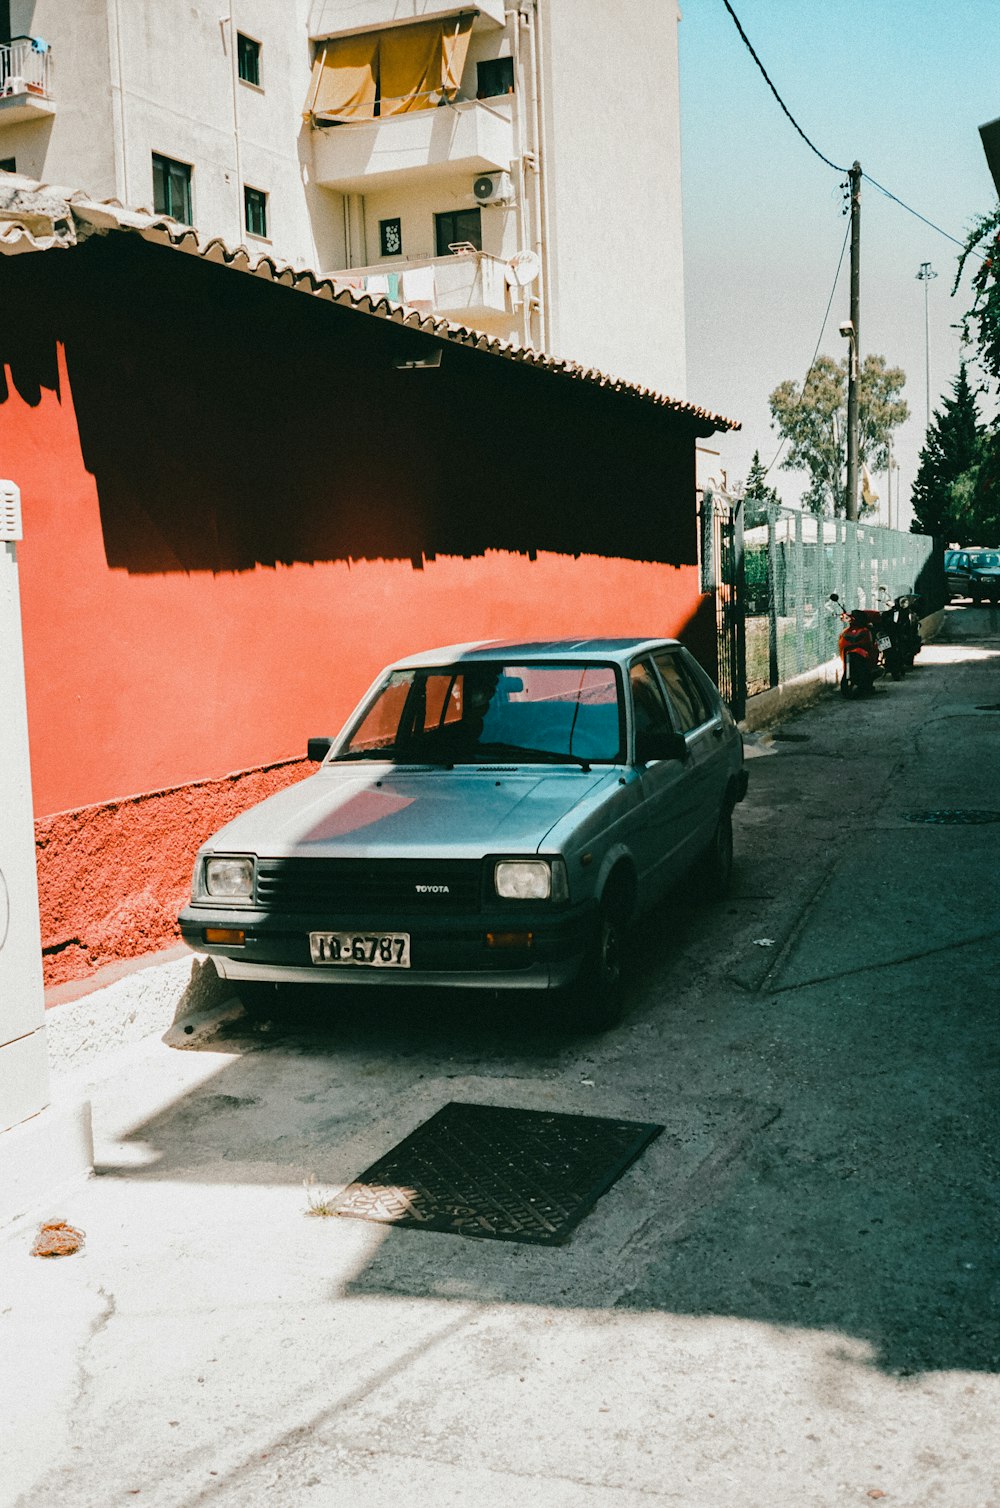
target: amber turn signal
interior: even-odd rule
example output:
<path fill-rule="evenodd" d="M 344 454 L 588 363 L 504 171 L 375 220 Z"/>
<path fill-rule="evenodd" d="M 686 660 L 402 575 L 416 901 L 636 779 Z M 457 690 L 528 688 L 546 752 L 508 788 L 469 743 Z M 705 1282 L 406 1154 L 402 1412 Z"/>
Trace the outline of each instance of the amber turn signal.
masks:
<path fill-rule="evenodd" d="M 533 943 L 533 932 L 488 932 L 486 935 L 487 945 L 492 948 L 530 948 Z"/>
<path fill-rule="evenodd" d="M 204 939 L 206 943 L 237 945 L 245 945 L 245 931 L 241 929 L 217 928 L 204 928 Z"/>

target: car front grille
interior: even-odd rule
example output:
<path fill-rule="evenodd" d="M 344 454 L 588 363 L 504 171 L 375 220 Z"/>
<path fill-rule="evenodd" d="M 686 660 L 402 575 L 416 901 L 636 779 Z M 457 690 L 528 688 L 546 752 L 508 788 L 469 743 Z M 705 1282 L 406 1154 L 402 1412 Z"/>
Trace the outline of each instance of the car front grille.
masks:
<path fill-rule="evenodd" d="M 333 910 L 358 913 L 420 910 L 433 914 L 474 914 L 480 910 L 481 864 L 478 860 L 405 860 L 295 859 L 260 859 L 257 863 L 257 903 L 261 908 L 278 913 L 304 913 Z"/>

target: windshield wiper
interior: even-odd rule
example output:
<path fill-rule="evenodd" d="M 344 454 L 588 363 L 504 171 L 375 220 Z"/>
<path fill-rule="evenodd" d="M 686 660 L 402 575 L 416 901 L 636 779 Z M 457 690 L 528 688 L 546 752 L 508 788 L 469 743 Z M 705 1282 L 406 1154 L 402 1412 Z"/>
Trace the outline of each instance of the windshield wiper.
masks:
<path fill-rule="evenodd" d="M 591 762 L 576 754 L 534 748 L 510 743 L 492 742 L 478 745 L 470 752 L 478 756 L 509 758 L 526 762 L 551 763 L 574 763 L 586 772 L 591 769 Z"/>

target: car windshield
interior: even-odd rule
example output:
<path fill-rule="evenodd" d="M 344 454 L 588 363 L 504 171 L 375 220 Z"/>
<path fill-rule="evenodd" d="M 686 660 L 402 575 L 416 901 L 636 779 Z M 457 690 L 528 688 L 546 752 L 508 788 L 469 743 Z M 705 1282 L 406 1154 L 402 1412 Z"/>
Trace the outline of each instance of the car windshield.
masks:
<path fill-rule="evenodd" d="M 587 662 L 529 662 L 472 661 L 446 666 L 392 671 L 378 689 L 332 760 L 380 759 L 405 764 L 444 764 L 497 762 L 564 763 L 615 763 L 621 760 L 622 734 L 619 682 L 613 665 Z"/>
<path fill-rule="evenodd" d="M 996 568 L 1000 563 L 1000 556 L 995 552 L 980 552 L 970 556 L 970 562 L 972 566 L 980 568 L 985 567 L 991 567 Z"/>

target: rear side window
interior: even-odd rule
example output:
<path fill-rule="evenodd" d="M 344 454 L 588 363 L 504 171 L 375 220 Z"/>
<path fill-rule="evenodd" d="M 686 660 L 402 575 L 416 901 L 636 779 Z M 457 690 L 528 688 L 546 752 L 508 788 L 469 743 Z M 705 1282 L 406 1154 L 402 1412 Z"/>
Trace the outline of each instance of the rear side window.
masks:
<path fill-rule="evenodd" d="M 712 715 L 701 690 L 676 653 L 662 651 L 654 655 L 654 661 L 663 679 L 672 706 L 676 715 L 679 731 L 686 733 L 701 725 Z"/>
<path fill-rule="evenodd" d="M 640 661 L 631 665 L 629 673 L 634 713 L 636 744 L 645 735 L 655 733 L 668 733 L 673 731 L 663 693 L 651 665 L 646 661 Z"/>

